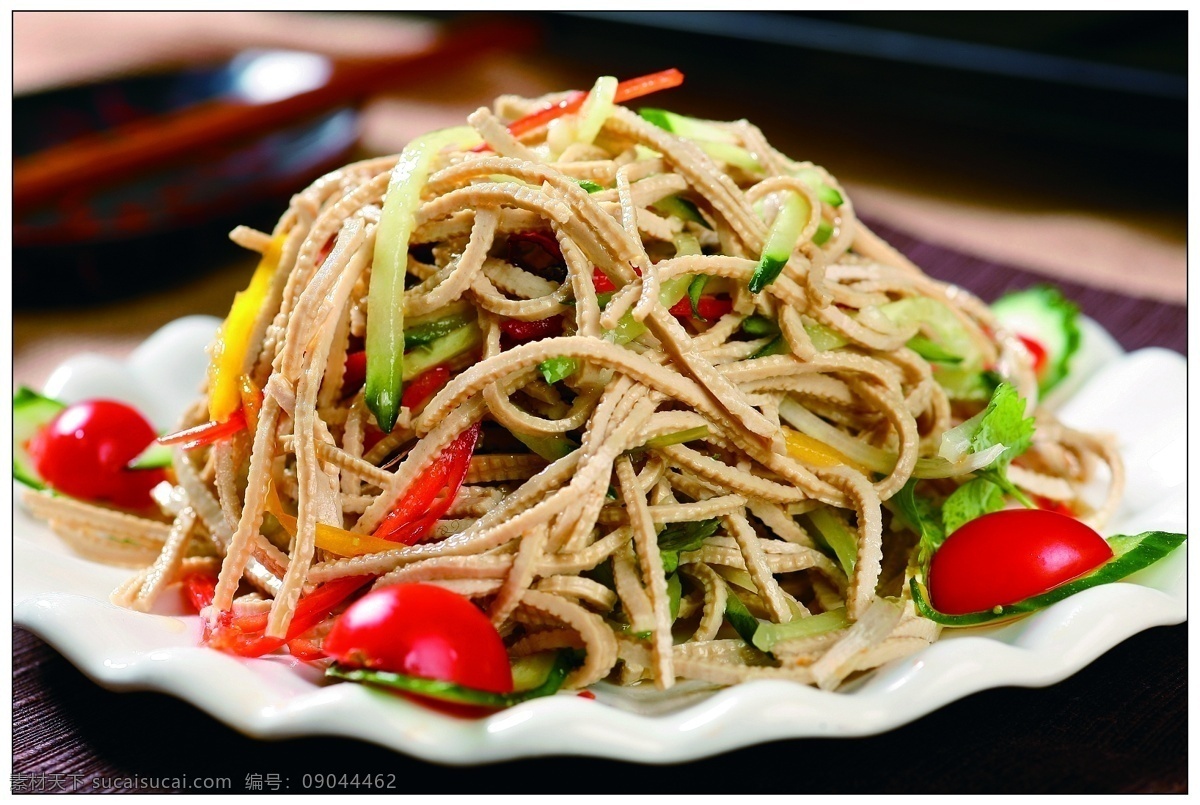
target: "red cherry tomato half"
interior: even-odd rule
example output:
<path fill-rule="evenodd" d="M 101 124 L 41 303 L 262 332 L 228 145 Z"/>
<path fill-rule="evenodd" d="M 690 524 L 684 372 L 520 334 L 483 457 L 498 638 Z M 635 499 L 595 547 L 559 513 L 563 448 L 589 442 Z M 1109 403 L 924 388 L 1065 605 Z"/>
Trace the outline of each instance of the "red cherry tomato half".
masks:
<path fill-rule="evenodd" d="M 141 509 L 152 505 L 149 491 L 166 477 L 162 469 L 130 470 L 125 466 L 140 454 L 156 437 L 154 429 L 138 411 L 123 403 L 107 400 L 90 400 L 68 406 L 30 440 L 28 451 L 41 478 L 54 489 L 77 498 L 100 502 L 108 502 L 124 508 Z"/>
<path fill-rule="evenodd" d="M 435 585 L 405 583 L 375 590 L 352 605 L 340 617 L 323 644 L 323 651 L 342 664 L 453 682 L 463 686 L 499 693 L 512 692 L 513 684 L 510 664 L 501 637 L 485 614 L 466 598 Z"/>
<path fill-rule="evenodd" d="M 1018 509 L 990 513 L 967 523 L 954 532 L 933 555 L 928 580 L 931 603 L 940 612 L 955 615 L 986 611 L 1038 595 L 1094 570 L 1113 556 L 1111 547 L 1096 531 L 1074 518 L 1050 511 L 1035 509 Z"/>

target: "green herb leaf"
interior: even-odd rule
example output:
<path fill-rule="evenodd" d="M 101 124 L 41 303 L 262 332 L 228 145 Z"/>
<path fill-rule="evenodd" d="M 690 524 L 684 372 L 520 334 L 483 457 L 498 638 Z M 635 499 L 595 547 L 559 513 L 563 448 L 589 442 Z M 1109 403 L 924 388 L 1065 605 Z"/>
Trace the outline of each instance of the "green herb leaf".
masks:
<path fill-rule="evenodd" d="M 662 557 L 664 572 L 671 573 L 678 569 L 679 553 L 701 549 L 705 539 L 715 535 L 719 527 L 719 520 L 714 518 L 708 520 L 669 524 L 658 536 L 658 544 Z"/>
<path fill-rule="evenodd" d="M 943 529 L 934 503 L 927 498 L 916 495 L 915 488 L 920 479 L 912 478 L 891 499 L 899 508 L 904 520 L 911 530 L 920 536 L 919 560 L 923 565 L 945 539 L 946 533 Z"/>
<path fill-rule="evenodd" d="M 1006 448 L 997 461 L 1005 466 L 1014 458 L 1025 452 L 1031 444 L 1035 428 L 1035 420 L 1031 417 L 1025 417 L 1025 402 L 1017 393 L 1014 387 L 1007 383 L 1001 383 L 995 390 L 971 440 L 972 452 L 979 452 L 998 444 L 1004 444 Z"/>
<path fill-rule="evenodd" d="M 937 611 L 928 601 L 921 585 L 915 578 L 910 581 L 910 587 L 915 605 L 922 616 L 948 627 L 967 627 L 1028 614 L 1045 608 L 1083 590 L 1122 579 L 1153 564 L 1168 555 L 1187 539 L 1185 534 L 1151 531 L 1132 536 L 1120 535 L 1107 539 L 1114 552 L 1114 557 L 1091 573 L 1041 594 L 1010 605 L 998 607 L 988 611 L 961 615 L 948 615 Z"/>
<path fill-rule="evenodd" d="M 942 521 L 947 535 L 951 534 L 964 524 L 988 513 L 999 511 L 1004 506 L 1004 496 L 1001 488 L 990 480 L 982 478 L 977 478 L 962 485 L 947 498 L 942 507 Z"/>
<path fill-rule="evenodd" d="M 601 185 L 593 181 L 585 179 L 575 179 L 574 181 L 582 188 L 590 194 L 603 191 L 605 188 Z"/>

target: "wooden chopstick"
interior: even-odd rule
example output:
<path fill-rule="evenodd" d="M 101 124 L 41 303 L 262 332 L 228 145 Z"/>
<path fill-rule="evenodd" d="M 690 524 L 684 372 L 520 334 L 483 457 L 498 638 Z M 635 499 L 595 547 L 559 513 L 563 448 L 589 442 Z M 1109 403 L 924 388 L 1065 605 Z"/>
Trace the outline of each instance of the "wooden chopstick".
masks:
<path fill-rule="evenodd" d="M 270 103 L 250 104 L 218 99 L 67 142 L 13 162 L 13 213 L 23 212 L 61 196 L 68 191 L 77 195 L 175 161 L 204 149 L 249 138 L 342 105 L 358 102 L 385 86 L 457 69 L 486 54 L 525 47 L 535 40 L 533 29 L 525 24 L 494 19 L 444 31 L 425 50 L 401 56 L 335 61 L 330 79 L 320 87 Z"/>

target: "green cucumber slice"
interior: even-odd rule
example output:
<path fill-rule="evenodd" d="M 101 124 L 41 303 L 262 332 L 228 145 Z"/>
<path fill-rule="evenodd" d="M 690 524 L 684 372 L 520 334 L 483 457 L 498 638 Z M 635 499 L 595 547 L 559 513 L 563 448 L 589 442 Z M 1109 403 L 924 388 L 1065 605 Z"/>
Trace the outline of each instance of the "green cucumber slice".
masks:
<path fill-rule="evenodd" d="M 527 690 L 504 694 L 495 693 L 466 687 L 452 682 L 368 669 L 349 669 L 336 664 L 330 666 L 325 673 L 329 677 L 367 684 L 392 690 L 402 691 L 445 702 L 478 706 L 496 709 L 503 709 L 529 700 L 554 694 L 560 689 L 567 676 L 577 663 L 574 652 L 560 651 L 556 655 L 553 663 L 541 684 Z"/>
<path fill-rule="evenodd" d="M 426 345 L 466 325 L 472 321 L 471 317 L 464 313 L 456 313 L 444 317 L 425 322 L 406 329 L 404 333 L 405 350 L 409 350 Z"/>
<path fill-rule="evenodd" d="M 807 637 L 847 627 L 850 623 L 844 608 L 840 608 L 807 617 L 796 617 L 787 623 L 774 623 L 760 622 L 753 636 L 753 645 L 760 650 L 770 653 L 776 644 L 783 641 Z"/>
<path fill-rule="evenodd" d="M 824 542 L 834 553 L 848 578 L 853 578 L 857 558 L 858 538 L 839 518 L 824 508 L 818 508 L 808 514 L 808 519 Z"/>
<path fill-rule="evenodd" d="M 703 217 L 693 202 L 676 195 L 663 198 L 651 205 L 651 209 L 667 217 L 674 216 L 686 222 L 692 222 L 711 230 L 711 226 Z"/>
<path fill-rule="evenodd" d="M 1036 342 L 1045 350 L 1046 358 L 1038 377 L 1040 393 L 1044 394 L 1060 383 L 1069 373 L 1071 359 L 1079 349 L 1082 338 L 1079 322 L 1079 307 L 1066 299 L 1058 289 L 1048 285 L 1041 285 L 1006 295 L 992 305 L 992 311 L 1006 329 Z"/>
<path fill-rule="evenodd" d="M 533 452 L 549 462 L 553 462 L 568 455 L 581 446 L 561 434 L 546 436 L 532 435 L 515 432 L 511 434 L 520 441 Z"/>
<path fill-rule="evenodd" d="M 691 280 L 687 291 L 690 302 L 693 315 L 695 319 L 702 319 L 699 313 L 698 307 L 699 301 L 704 289 L 710 278 L 708 274 L 698 274 Z"/>
<path fill-rule="evenodd" d="M 479 134 L 469 127 L 464 126 L 428 134 L 412 141 L 406 146 L 391 173 L 378 227 L 367 299 L 366 366 L 365 399 L 379 426 L 385 432 L 391 432 L 400 409 L 403 376 L 412 377 L 404 349 L 404 287 L 410 234 L 414 228 L 421 191 L 439 153 L 446 146 L 472 147 L 480 141 Z"/>
<path fill-rule="evenodd" d="M 741 328 L 744 333 L 755 338 L 769 336 L 778 335 L 780 331 L 776 323 L 770 319 L 756 314 L 747 317 L 742 323 Z"/>
<path fill-rule="evenodd" d="M 753 645 L 753 639 L 759 627 L 760 623 L 749 611 L 733 590 L 729 588 L 726 601 L 725 618 L 747 645 Z"/>
<path fill-rule="evenodd" d="M 132 470 L 155 469 L 167 468 L 172 466 L 172 448 L 154 441 L 149 444 L 141 453 L 127 464 L 127 468 Z"/>
<path fill-rule="evenodd" d="M 662 129 L 687 138 L 733 144 L 737 142 L 737 136 L 731 132 L 701 120 L 658 108 L 640 108 L 639 113 L 642 118 Z"/>
<path fill-rule="evenodd" d="M 578 368 L 578 362 L 572 357 L 556 357 L 547 359 L 538 364 L 538 368 L 544 379 L 549 385 L 560 381 L 573 374 Z"/>
<path fill-rule="evenodd" d="M 818 246 L 823 245 L 829 240 L 833 233 L 833 225 L 824 220 L 821 220 L 816 231 L 813 236 L 813 243 Z"/>
<path fill-rule="evenodd" d="M 32 488 L 40 490 L 45 488 L 45 484 L 37 472 L 32 458 L 26 448 L 27 444 L 39 430 L 50 422 L 66 407 L 63 403 L 44 396 L 27 387 L 21 386 L 13 397 L 13 439 L 14 445 L 13 468 L 14 479 Z"/>
<path fill-rule="evenodd" d="M 834 207 L 839 206 L 844 203 L 844 199 L 839 191 L 827 184 L 819 171 L 814 168 L 805 168 L 797 171 L 793 174 L 816 192 L 821 201 Z"/>
<path fill-rule="evenodd" d="M 755 293 L 760 292 L 777 278 L 788 261 L 811 214 L 809 202 L 803 195 L 789 191 L 770 228 L 760 260 L 749 282 L 749 289 Z"/>
<path fill-rule="evenodd" d="M 451 331 L 405 353 L 403 357 L 403 372 L 405 378 L 414 378 L 428 369 L 445 362 L 482 343 L 482 333 L 477 323 L 472 322 Z"/>

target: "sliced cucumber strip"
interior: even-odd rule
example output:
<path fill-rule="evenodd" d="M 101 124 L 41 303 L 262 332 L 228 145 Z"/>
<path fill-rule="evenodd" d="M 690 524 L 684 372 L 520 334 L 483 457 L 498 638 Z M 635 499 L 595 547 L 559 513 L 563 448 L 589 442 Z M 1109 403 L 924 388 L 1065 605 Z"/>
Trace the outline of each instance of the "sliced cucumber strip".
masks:
<path fill-rule="evenodd" d="M 811 636 L 847 627 L 850 623 L 844 608 L 840 608 L 807 617 L 797 617 L 786 623 L 772 623 L 760 622 L 754 634 L 753 645 L 764 652 L 771 652 L 775 645 L 780 642 Z"/>
<path fill-rule="evenodd" d="M 573 652 L 559 651 L 544 680 L 537 686 L 526 690 L 503 694 L 469 688 L 452 682 L 368 669 L 351 669 L 335 664 L 327 669 L 326 676 L 414 694 L 444 702 L 479 706 L 488 708 L 503 709 L 531 699 L 551 695 L 557 692 L 577 662 Z"/>
<path fill-rule="evenodd" d="M 405 377 L 414 378 L 426 370 L 451 359 L 482 344 L 482 333 L 476 322 L 471 322 L 405 353 L 403 359 L 403 371 Z"/>
<path fill-rule="evenodd" d="M 14 479 L 34 489 L 45 489 L 45 484 L 36 470 L 32 457 L 28 454 L 27 447 L 28 443 L 40 429 L 50 423 L 66 406 L 62 403 L 42 395 L 22 385 L 13 397 L 13 437 L 14 445 L 13 468 Z"/>
<path fill-rule="evenodd" d="M 753 640 L 760 623 L 749 611 L 733 590 L 729 588 L 726 600 L 725 617 L 733 628 L 747 645 L 753 645 Z"/>
<path fill-rule="evenodd" d="M 752 292 L 758 293 L 777 278 L 790 258 L 811 213 L 808 200 L 799 193 L 789 192 L 770 228 L 760 260 L 750 280 L 749 287 Z"/>
<path fill-rule="evenodd" d="M 573 374 L 578 368 L 578 361 L 570 357 L 556 357 L 547 359 L 538 364 L 538 368 L 544 379 L 549 385 L 560 381 Z"/>
<path fill-rule="evenodd" d="M 662 109 L 652 108 L 641 108 L 638 113 L 647 121 L 667 131 L 693 139 L 733 144 L 737 142 L 737 136 L 732 132 L 701 120 Z"/>
<path fill-rule="evenodd" d="M 132 470 L 159 469 L 172 467 L 172 448 L 154 441 L 149 444 L 142 453 L 129 462 L 127 468 Z"/>
<path fill-rule="evenodd" d="M 404 289 L 410 235 L 413 229 L 421 191 L 439 153 L 446 146 L 472 147 L 481 140 L 472 128 L 464 126 L 432 133 L 408 143 L 392 171 L 378 226 L 368 293 L 366 345 L 367 360 L 365 394 L 367 404 L 383 432 L 390 432 L 400 411 L 402 380 L 408 370 L 404 344 Z"/>
<path fill-rule="evenodd" d="M 1082 339 L 1079 323 L 1079 308 L 1072 302 L 1066 299 L 1058 289 L 1047 285 L 1041 285 L 1004 296 L 992 305 L 993 312 L 1005 328 L 1038 344 L 1045 352 L 1045 360 L 1038 374 L 1040 392 L 1044 394 L 1060 383 L 1068 374 L 1071 360 L 1078 350 Z"/>

